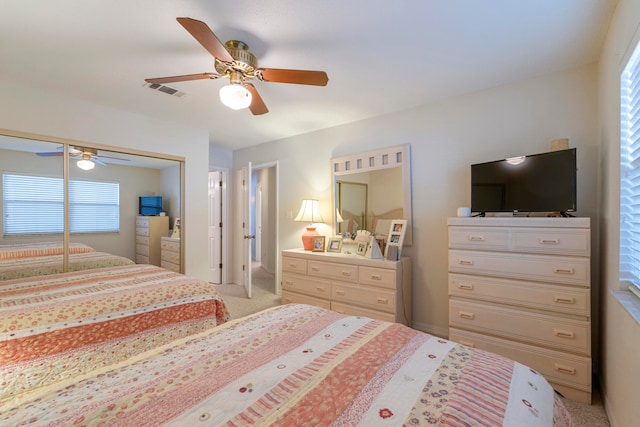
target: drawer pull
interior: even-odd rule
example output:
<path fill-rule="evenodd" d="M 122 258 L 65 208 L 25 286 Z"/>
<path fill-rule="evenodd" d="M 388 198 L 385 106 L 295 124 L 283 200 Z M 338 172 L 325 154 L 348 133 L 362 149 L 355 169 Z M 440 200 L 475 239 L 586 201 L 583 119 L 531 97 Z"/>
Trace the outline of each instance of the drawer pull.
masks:
<path fill-rule="evenodd" d="M 575 333 L 571 331 L 566 331 L 562 330 L 554 329 L 554 335 L 555 335 L 562 338 L 575 338 Z"/>
<path fill-rule="evenodd" d="M 292 300 L 288 298 L 284 298 L 284 302 L 287 303 L 291 303 L 292 301 Z"/>
<path fill-rule="evenodd" d="M 475 344 L 471 342 L 464 340 L 460 340 L 459 343 L 468 347 L 475 348 Z"/>
<path fill-rule="evenodd" d="M 458 262 L 458 264 L 463 265 L 473 265 L 473 261 L 468 259 L 459 259 Z"/>
<path fill-rule="evenodd" d="M 553 239 L 547 238 L 541 238 L 540 240 L 539 238 L 539 243 L 545 245 L 558 245 L 560 242 L 558 238 Z"/>
<path fill-rule="evenodd" d="M 351 272 L 349 271 L 342 271 L 342 276 L 349 277 L 351 276 Z"/>
<path fill-rule="evenodd" d="M 459 312 L 459 317 L 465 319 L 474 319 L 475 317 L 474 313 L 466 312 L 461 312 L 463 311 Z"/>
<path fill-rule="evenodd" d="M 316 266 L 312 266 L 311 269 L 313 271 L 320 271 L 320 268 Z"/>
<path fill-rule="evenodd" d="M 563 274 L 574 274 L 574 272 L 575 272 L 573 268 L 567 268 L 555 267 L 553 270 L 554 273 Z"/>
<path fill-rule="evenodd" d="M 338 295 L 344 296 L 345 295 L 345 291 L 340 289 L 337 289 L 335 293 Z"/>
<path fill-rule="evenodd" d="M 377 301 L 378 303 L 383 304 L 388 304 L 388 299 L 379 297 L 378 296 Z"/>
<path fill-rule="evenodd" d="M 575 375 L 576 373 L 576 369 L 572 367 L 563 366 L 558 364 L 554 364 L 555 368 L 555 370 L 561 373 Z"/>
<path fill-rule="evenodd" d="M 458 287 L 459 289 L 468 290 L 473 290 L 474 287 L 473 284 L 462 283 L 458 283 Z"/>
<path fill-rule="evenodd" d="M 370 278 L 373 280 L 382 280 L 382 276 L 377 274 L 371 274 Z"/>
<path fill-rule="evenodd" d="M 324 292 L 325 290 L 325 288 L 320 286 L 319 286 L 315 289 L 319 292 Z"/>
<path fill-rule="evenodd" d="M 285 280 L 285 283 L 288 285 L 292 286 L 293 284 L 294 283 L 290 280 Z"/>
<path fill-rule="evenodd" d="M 571 304 L 575 304 L 575 298 L 569 297 L 562 297 L 554 296 L 554 301 L 558 303 Z"/>
<path fill-rule="evenodd" d="M 295 263 L 289 263 L 289 267 L 293 268 L 297 268 L 297 264 Z"/>
<path fill-rule="evenodd" d="M 471 241 L 485 241 L 485 237 L 484 236 L 472 235 L 468 235 L 468 240 Z"/>

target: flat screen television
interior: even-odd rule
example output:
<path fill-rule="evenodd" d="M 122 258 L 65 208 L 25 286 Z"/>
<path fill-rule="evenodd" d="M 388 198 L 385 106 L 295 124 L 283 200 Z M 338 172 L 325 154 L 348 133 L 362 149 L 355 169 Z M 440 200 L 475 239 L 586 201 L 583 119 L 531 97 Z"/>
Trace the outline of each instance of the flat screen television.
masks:
<path fill-rule="evenodd" d="M 568 215 L 576 210 L 576 148 L 535 154 L 471 165 L 471 209 L 473 213 L 500 212 L 526 213 L 539 212 L 558 212 L 564 215 Z"/>
<path fill-rule="evenodd" d="M 159 215 L 162 210 L 162 196 L 139 196 L 139 215 L 155 216 Z"/>

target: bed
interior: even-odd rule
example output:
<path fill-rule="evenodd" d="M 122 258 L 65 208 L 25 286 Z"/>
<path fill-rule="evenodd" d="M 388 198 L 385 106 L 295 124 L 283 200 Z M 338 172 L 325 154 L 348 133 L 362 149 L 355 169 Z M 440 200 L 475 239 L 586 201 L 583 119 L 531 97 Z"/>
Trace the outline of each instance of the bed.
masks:
<path fill-rule="evenodd" d="M 345 426 L 349 425 L 382 426 L 470 425 L 475 426 L 573 426 L 570 417 L 548 383 L 537 372 L 504 357 L 463 346 L 396 324 L 360 317 L 348 316 L 309 305 L 288 304 L 228 322 L 189 336 L 168 341 L 121 361 L 13 394 L 0 401 L 0 425 L 175 425 L 212 425 Z M 90 354 L 110 352 L 117 341 L 106 341 L 92 346 Z M 44 362 L 54 367 L 64 355 L 53 354 Z"/>
<path fill-rule="evenodd" d="M 0 281 L 28 277 L 53 274 L 63 272 L 63 244 L 58 242 L 41 242 L 24 244 L 0 245 Z M 96 268 L 135 264 L 131 259 L 103 252 L 97 252 L 94 248 L 82 243 L 69 243 L 69 258 L 68 271 L 77 271 Z"/>
<path fill-rule="evenodd" d="M 3 281 L 0 287 L 0 401 L 10 401 L 18 394 L 72 380 L 100 368 L 112 365 L 177 339 L 210 329 L 229 320 L 229 313 L 221 298 L 212 285 L 207 282 L 147 264 L 133 264 L 120 266 Z"/>

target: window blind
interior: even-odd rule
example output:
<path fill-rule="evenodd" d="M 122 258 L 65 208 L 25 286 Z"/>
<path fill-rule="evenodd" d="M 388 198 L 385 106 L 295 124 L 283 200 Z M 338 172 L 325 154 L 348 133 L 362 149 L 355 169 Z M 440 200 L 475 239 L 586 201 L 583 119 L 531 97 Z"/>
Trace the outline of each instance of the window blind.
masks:
<path fill-rule="evenodd" d="M 630 290 L 640 292 L 640 50 L 637 45 L 621 76 L 621 115 L 620 190 L 620 279 L 629 283 Z"/>
<path fill-rule="evenodd" d="M 64 232 L 64 194 L 63 179 L 11 173 L 3 173 L 3 229 L 5 235 L 60 233 Z M 94 233 L 119 231 L 119 183 L 113 182 L 70 180 L 69 185 L 69 221 L 70 233 Z"/>

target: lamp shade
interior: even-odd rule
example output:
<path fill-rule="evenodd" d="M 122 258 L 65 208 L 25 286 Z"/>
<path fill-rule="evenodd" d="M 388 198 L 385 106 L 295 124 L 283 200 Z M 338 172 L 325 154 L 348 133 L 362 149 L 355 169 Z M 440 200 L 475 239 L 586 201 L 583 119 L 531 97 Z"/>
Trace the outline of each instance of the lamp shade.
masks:
<path fill-rule="evenodd" d="M 303 246 L 305 250 L 311 250 L 313 237 L 319 235 L 313 223 L 324 222 L 324 221 L 319 212 L 319 204 L 318 200 L 310 199 L 303 199 L 300 210 L 294 220 L 300 222 L 307 222 L 311 224 L 306 227 L 306 231 L 303 233 L 302 238 Z"/>
<path fill-rule="evenodd" d="M 226 106 L 235 110 L 247 108 L 251 105 L 252 95 L 245 87 L 240 84 L 231 84 L 222 87 L 219 92 L 221 102 Z"/>
<path fill-rule="evenodd" d="M 94 168 L 95 167 L 95 163 L 94 162 L 90 160 L 83 159 L 77 161 L 77 167 L 84 170 L 90 170 Z"/>

